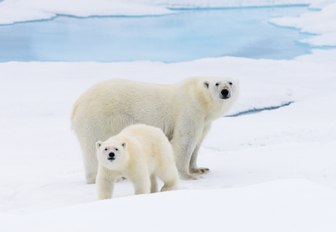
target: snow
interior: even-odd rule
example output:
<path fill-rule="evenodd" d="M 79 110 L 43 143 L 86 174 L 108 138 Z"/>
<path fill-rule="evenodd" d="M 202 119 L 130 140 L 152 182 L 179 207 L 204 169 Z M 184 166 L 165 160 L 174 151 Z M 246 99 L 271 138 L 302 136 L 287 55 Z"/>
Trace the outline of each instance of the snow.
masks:
<path fill-rule="evenodd" d="M 145 213 L 130 215 L 140 221 L 148 221 L 147 217 L 154 217 L 157 222 L 153 228 L 172 228 L 177 225 L 184 227 L 190 223 L 167 223 L 162 226 L 162 218 L 171 217 L 170 206 L 177 207 L 179 212 L 189 214 L 193 228 L 221 228 L 230 230 L 236 225 L 236 231 L 247 231 L 245 226 L 260 231 L 268 231 L 273 222 L 279 225 L 272 230 L 295 228 L 299 231 L 310 231 L 321 226 L 328 231 L 336 230 L 336 226 L 330 216 L 334 209 L 335 198 L 328 198 L 336 188 L 336 161 L 334 153 L 336 149 L 336 113 L 335 106 L 336 69 L 335 62 L 316 62 L 314 54 L 291 60 L 258 60 L 228 57 L 206 59 L 180 63 L 166 64 L 157 62 L 81 63 L 18 62 L 0 63 L 1 82 L 0 89 L 0 141 L 0 212 L 5 220 L 4 226 L 20 232 L 25 227 L 29 231 L 49 231 L 66 226 L 71 231 L 78 229 L 89 230 L 99 225 L 105 228 L 110 226 L 130 229 L 137 224 L 125 224 L 121 216 L 116 224 L 108 221 L 120 212 L 134 212 L 132 206 Z M 195 75 L 231 76 L 240 79 L 241 96 L 237 105 L 230 114 L 252 109 L 279 105 L 289 101 L 295 102 L 280 109 L 233 117 L 223 117 L 215 122 L 200 152 L 199 165 L 211 168 L 211 173 L 196 181 L 181 181 L 178 191 L 167 193 L 133 197 L 131 184 L 127 181 L 116 184 L 115 199 L 103 203 L 96 201 L 95 185 L 85 185 L 80 149 L 71 129 L 69 120 L 72 104 L 83 91 L 93 84 L 106 79 L 120 77 L 151 82 L 170 83 Z M 155 207 L 155 218 L 150 209 L 157 206 L 168 207 L 164 212 Z M 102 222 L 99 216 L 106 218 L 106 222 Z M 250 194 L 261 197 L 248 198 Z M 192 199 L 195 206 L 190 206 Z M 238 223 L 239 218 L 245 223 Z M 93 216 L 90 221 L 85 218 Z M 329 54 L 319 54 L 325 57 Z M 69 216 L 79 214 L 74 218 Z"/>
<path fill-rule="evenodd" d="M 3 231 L 91 231 L 121 229 L 125 231 L 143 230 L 152 231 L 204 230 L 215 231 L 322 231 L 336 231 L 335 213 L 336 209 L 336 93 L 336 49 L 325 50 L 315 49 L 312 54 L 298 57 L 292 60 L 259 60 L 229 57 L 213 58 L 170 64 L 143 61 L 107 63 L 19 62 L 0 63 L 0 224 Z M 240 80 L 241 96 L 236 106 L 230 111 L 229 115 L 256 109 L 260 111 L 235 117 L 222 117 L 215 122 L 200 151 L 199 165 L 209 167 L 211 172 L 196 181 L 180 181 L 179 190 L 169 192 L 137 196 L 133 196 L 131 184 L 127 181 L 116 183 L 114 199 L 97 202 L 95 185 L 85 185 L 81 155 L 78 143 L 70 128 L 70 115 L 72 104 L 82 92 L 95 83 L 107 79 L 122 78 L 161 83 L 172 83 L 188 77 L 201 75 L 212 76 L 230 76 Z M 295 18 L 278 19 L 273 22 L 327 36 L 335 32 L 334 23 L 335 4 L 324 5 L 323 9 Z M 17 16 L 28 18 L 51 17 L 55 12 L 41 9 L 48 4 L 29 0 L 32 11 L 27 11 L 28 6 L 17 7 L 24 2 L 22 0 L 0 2 L 0 18 L 5 6 L 20 11 Z M 86 15 L 92 14 L 84 9 L 90 4 L 88 0 L 76 13 Z M 59 12 L 70 13 L 63 2 L 59 0 Z M 261 110 L 281 105 L 287 105 L 273 110 Z M 163 9 L 161 3 L 156 1 L 158 9 Z M 100 7 L 98 3 L 91 10 L 96 10 Z M 19 19 L 13 14 L 12 22 Z M 0 20 L 11 17 L 9 13 Z M 328 44 L 325 38 L 320 44 Z M 144 1 L 142 6 L 150 5 Z"/>
<path fill-rule="evenodd" d="M 50 19 L 58 15 L 67 15 L 79 17 L 98 16 L 128 16 L 151 15 L 157 15 L 173 13 L 170 9 L 181 8 L 236 7 L 265 6 L 270 6 L 308 4 L 315 8 L 320 8 L 334 1 L 331 0 L 325 0 L 321 1 L 317 0 L 243 0 L 239 1 L 233 0 L 169 0 L 129 0 L 125 1 L 121 0 L 75 0 L 74 3 L 69 4 L 69 1 L 65 0 L 5 0 L 0 2 L 0 24 L 10 24 L 19 22 Z"/>
<path fill-rule="evenodd" d="M 19 217 L 15 220 L 9 218 L 3 225 L 14 230 L 20 231 L 25 230 L 37 232 L 42 231 L 105 231 L 119 229 L 126 231 L 186 231 L 190 230 L 197 231 L 272 231 L 276 232 L 291 231 L 322 231 L 326 232 L 331 231 L 335 228 L 336 198 L 335 191 L 307 181 L 294 179 L 266 183 L 233 189 L 191 191 L 187 190 L 175 192 L 155 194 L 148 196 L 138 196 L 127 199 L 121 198 L 111 201 L 84 204 L 78 207 L 69 207 L 66 211 L 58 209 L 50 211 L 44 214 L 36 214 L 25 217 Z"/>
<path fill-rule="evenodd" d="M 172 12 L 166 8 L 150 4 L 139 3 L 135 1 L 131 4 L 125 4 L 124 1 L 94 0 L 96 1 L 88 0 L 77 0 L 75 4 L 69 4 L 69 1 L 65 0 L 6 0 L 0 3 L 0 24 L 9 24 L 19 22 L 50 19 L 58 15 L 67 15 L 79 17 L 98 16 L 108 16 L 106 15 L 118 16 L 129 15 L 127 16 L 158 15 L 170 13 Z"/>
<path fill-rule="evenodd" d="M 321 11 L 314 11 L 302 14 L 298 17 L 284 17 L 271 20 L 274 23 L 281 26 L 294 27 L 300 29 L 300 31 L 308 33 L 317 34 L 317 35 L 309 39 L 303 40 L 301 41 L 303 42 L 318 46 L 336 46 L 336 3 L 334 3 L 324 7 Z"/>
<path fill-rule="evenodd" d="M 300 61 L 307 60 L 307 59 L 311 62 L 322 62 L 326 64 L 328 64 L 327 63 L 331 65 L 336 63 L 336 53 L 335 49 L 319 50 L 321 49 L 316 49 L 312 50 L 312 55 L 308 57 L 307 56 L 303 56 L 295 58 L 296 60 Z"/>

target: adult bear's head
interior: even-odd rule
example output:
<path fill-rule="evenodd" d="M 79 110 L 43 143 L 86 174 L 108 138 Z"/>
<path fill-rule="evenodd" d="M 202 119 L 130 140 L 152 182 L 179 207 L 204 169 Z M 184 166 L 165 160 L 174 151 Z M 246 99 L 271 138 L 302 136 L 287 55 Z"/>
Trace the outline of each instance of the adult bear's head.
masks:
<path fill-rule="evenodd" d="M 218 117 L 222 115 L 228 111 L 232 105 L 237 99 L 239 94 L 239 81 L 231 78 L 209 77 L 203 77 L 198 79 L 198 89 L 201 90 L 204 103 L 210 108 L 210 115 L 212 111 L 214 117 Z"/>
<path fill-rule="evenodd" d="M 214 78 L 210 80 L 203 80 L 203 84 L 204 88 L 208 89 L 212 100 L 216 101 L 220 101 L 224 102 L 226 100 L 233 100 L 237 98 L 238 94 L 238 90 L 239 86 L 238 81 L 236 81 L 230 78 L 222 79 L 218 78 Z"/>

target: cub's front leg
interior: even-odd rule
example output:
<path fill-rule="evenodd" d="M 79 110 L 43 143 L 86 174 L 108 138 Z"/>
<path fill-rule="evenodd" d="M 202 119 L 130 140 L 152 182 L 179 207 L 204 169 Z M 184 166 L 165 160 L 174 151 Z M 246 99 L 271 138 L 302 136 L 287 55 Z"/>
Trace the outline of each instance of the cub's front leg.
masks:
<path fill-rule="evenodd" d="M 120 175 L 118 175 L 112 171 L 100 165 L 99 166 L 98 171 L 96 179 L 96 182 L 98 197 L 99 200 L 110 199 L 112 196 L 113 191 L 115 182 L 119 176 Z"/>
<path fill-rule="evenodd" d="M 137 166 L 133 167 L 133 169 L 129 172 L 128 176 L 131 182 L 133 183 L 134 189 L 135 194 L 146 194 L 151 192 L 151 180 L 150 175 L 148 171 L 147 165 L 145 164 L 144 160 L 137 160 Z"/>

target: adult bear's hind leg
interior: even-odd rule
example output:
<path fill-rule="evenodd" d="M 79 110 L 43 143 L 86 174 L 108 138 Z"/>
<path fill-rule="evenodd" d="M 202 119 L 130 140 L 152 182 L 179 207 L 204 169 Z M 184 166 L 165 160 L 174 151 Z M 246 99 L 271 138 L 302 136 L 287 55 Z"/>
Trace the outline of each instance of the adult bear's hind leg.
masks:
<path fill-rule="evenodd" d="M 96 179 L 98 167 L 98 162 L 96 156 L 96 150 L 94 144 L 95 143 L 89 142 L 91 143 L 86 143 L 82 145 L 82 149 L 84 165 L 86 182 L 88 184 L 94 184 Z"/>

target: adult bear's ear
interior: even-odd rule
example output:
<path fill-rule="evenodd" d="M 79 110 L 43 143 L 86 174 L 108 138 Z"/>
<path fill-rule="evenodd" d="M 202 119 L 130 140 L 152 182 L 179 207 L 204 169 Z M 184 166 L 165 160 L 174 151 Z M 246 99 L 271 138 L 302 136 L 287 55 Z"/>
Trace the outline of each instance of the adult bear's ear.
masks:
<path fill-rule="evenodd" d="M 208 81 L 204 81 L 203 84 L 205 88 L 209 88 L 209 82 Z"/>
<path fill-rule="evenodd" d="M 97 141 L 96 144 L 96 149 L 99 149 L 101 147 L 102 143 L 101 141 Z"/>
<path fill-rule="evenodd" d="M 124 142 L 121 144 L 123 148 L 126 148 L 126 143 Z"/>

